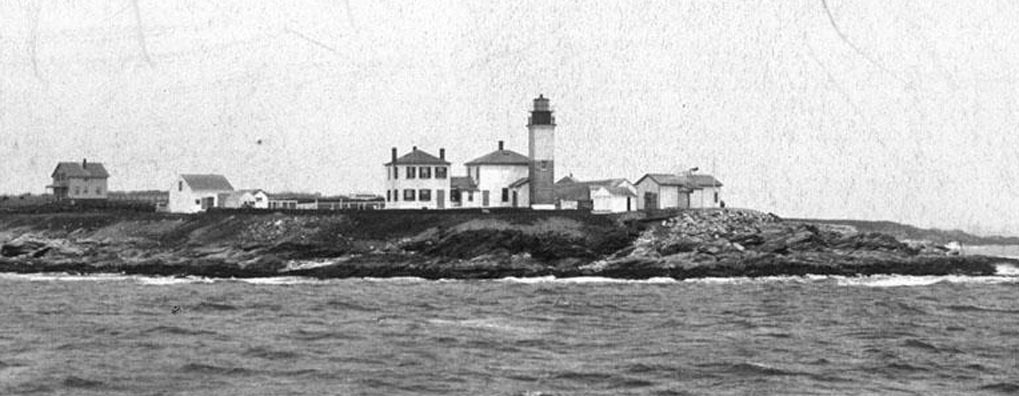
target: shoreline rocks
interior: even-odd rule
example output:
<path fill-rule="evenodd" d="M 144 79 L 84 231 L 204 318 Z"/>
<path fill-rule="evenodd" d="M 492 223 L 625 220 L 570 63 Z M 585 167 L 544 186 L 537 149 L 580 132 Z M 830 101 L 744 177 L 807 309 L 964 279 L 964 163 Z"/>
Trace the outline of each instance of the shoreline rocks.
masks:
<path fill-rule="evenodd" d="M 548 276 L 596 276 L 633 279 L 651 278 L 746 277 L 790 275 L 994 275 L 996 263 L 1019 263 L 1005 258 L 978 256 L 950 256 L 947 249 L 905 243 L 885 234 L 857 232 L 846 228 L 784 221 L 773 215 L 747 210 L 687 210 L 659 220 L 558 212 L 437 213 L 433 212 L 345 212 L 337 214 L 290 215 L 274 213 L 213 213 L 196 216 L 145 214 L 28 214 L 0 218 L 0 272 L 28 272 L 117 273 L 174 276 L 238 277 L 303 276 L 319 278 L 414 276 L 428 279 L 455 278 L 461 279 Z"/>

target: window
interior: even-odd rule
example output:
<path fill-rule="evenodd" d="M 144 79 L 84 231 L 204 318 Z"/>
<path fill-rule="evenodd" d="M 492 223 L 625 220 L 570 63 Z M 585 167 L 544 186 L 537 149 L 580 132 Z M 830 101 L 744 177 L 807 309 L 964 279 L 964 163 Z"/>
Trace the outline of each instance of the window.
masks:
<path fill-rule="evenodd" d="M 182 191 L 183 186 L 183 182 L 181 181 L 179 181 L 178 184 L 178 191 Z"/>
<path fill-rule="evenodd" d="M 404 201 L 414 201 L 415 199 L 415 194 L 416 190 L 412 189 L 405 189 L 404 191 L 403 198 L 404 196 Z"/>
<path fill-rule="evenodd" d="M 474 201 L 473 196 L 473 191 L 469 191 L 468 194 L 468 200 L 469 202 L 473 202 Z"/>
<path fill-rule="evenodd" d="M 196 205 L 200 205 L 201 203 L 202 202 L 198 199 L 196 199 L 195 202 Z"/>
<path fill-rule="evenodd" d="M 102 189 L 101 187 L 97 187 L 95 191 L 96 191 L 96 195 L 102 195 Z M 717 201 L 717 192 L 716 194 L 716 203 Z"/>
<path fill-rule="evenodd" d="M 431 178 L 431 167 L 420 167 L 419 170 L 419 178 L 423 179 L 427 179 Z"/>
<path fill-rule="evenodd" d="M 78 187 L 75 187 L 74 191 L 74 195 L 79 195 L 80 193 L 80 191 Z"/>
<path fill-rule="evenodd" d="M 409 179 L 414 179 L 416 176 L 416 167 L 408 166 L 406 169 L 406 178 Z"/>
<path fill-rule="evenodd" d="M 389 190 L 387 190 L 386 201 L 389 202 L 391 201 L 391 191 Z"/>
<path fill-rule="evenodd" d="M 719 195 L 717 191 L 715 191 L 714 194 L 714 202 L 717 203 L 719 202 Z"/>
<path fill-rule="evenodd" d="M 395 202 L 399 201 L 399 191 L 397 190 L 392 190 L 392 195 L 394 203 Z"/>
<path fill-rule="evenodd" d="M 548 171 L 551 167 L 551 161 L 539 161 L 539 170 L 544 171 Z"/>
<path fill-rule="evenodd" d="M 453 202 L 460 202 L 461 197 L 461 193 L 460 190 L 456 189 L 452 189 L 450 192 L 450 201 Z"/>
<path fill-rule="evenodd" d="M 445 167 L 436 167 L 435 170 L 435 178 L 440 179 L 446 179 L 447 177 L 447 168 Z"/>
<path fill-rule="evenodd" d="M 474 179 L 475 183 L 480 183 L 480 167 L 475 167 L 475 177 Z"/>
<path fill-rule="evenodd" d="M 431 201 L 431 190 L 429 189 L 420 189 L 418 197 L 418 201 Z M 424 169 L 426 168 L 421 168 Z"/>
<path fill-rule="evenodd" d="M 504 188 L 503 187 L 501 196 L 502 202 L 508 202 L 509 200 L 509 190 L 508 188 Z"/>
<path fill-rule="evenodd" d="M 399 172 L 398 171 L 398 167 L 394 165 L 393 168 L 393 179 L 398 179 Z"/>

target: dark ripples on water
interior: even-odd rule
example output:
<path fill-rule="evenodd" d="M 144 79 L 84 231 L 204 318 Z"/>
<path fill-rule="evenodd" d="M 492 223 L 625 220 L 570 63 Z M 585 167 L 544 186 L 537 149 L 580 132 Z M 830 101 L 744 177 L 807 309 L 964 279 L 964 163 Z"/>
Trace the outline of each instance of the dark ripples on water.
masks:
<path fill-rule="evenodd" d="M 904 287 L 876 287 L 852 280 L 800 279 L 658 283 L 371 280 L 302 281 L 292 284 L 254 284 L 237 281 L 198 282 L 129 278 L 79 280 L 3 275 L 0 282 L 5 298 L 0 313 L 0 394 L 197 394 L 220 395 L 276 394 L 665 395 L 726 394 L 1010 394 L 1019 393 L 1017 284 L 1013 282 L 936 282 Z"/>

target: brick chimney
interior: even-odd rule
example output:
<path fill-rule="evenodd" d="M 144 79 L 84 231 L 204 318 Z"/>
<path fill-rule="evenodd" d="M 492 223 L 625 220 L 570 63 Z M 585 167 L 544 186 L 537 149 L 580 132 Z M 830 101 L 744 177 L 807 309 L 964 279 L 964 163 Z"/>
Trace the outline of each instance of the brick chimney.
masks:
<path fill-rule="evenodd" d="M 394 146 L 391 150 L 391 160 L 394 164 L 396 162 L 397 158 L 397 148 L 395 147 Z"/>
<path fill-rule="evenodd" d="M 83 158 L 82 164 L 82 168 L 84 169 L 88 169 L 86 168 L 87 166 L 87 159 Z"/>
<path fill-rule="evenodd" d="M 504 149 L 504 141 L 500 140 L 499 142 L 498 140 L 498 149 L 499 151 L 503 151 Z"/>
<path fill-rule="evenodd" d="M 444 148 L 440 148 L 439 151 L 439 157 L 441 160 L 445 160 L 445 150 Z"/>

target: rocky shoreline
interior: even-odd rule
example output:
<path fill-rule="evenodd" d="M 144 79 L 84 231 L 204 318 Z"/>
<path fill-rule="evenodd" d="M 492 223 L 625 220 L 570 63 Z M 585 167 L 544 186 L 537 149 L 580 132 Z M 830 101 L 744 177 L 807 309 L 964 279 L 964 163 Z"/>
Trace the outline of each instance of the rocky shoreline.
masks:
<path fill-rule="evenodd" d="M 999 264 L 1019 265 L 1016 260 L 982 256 L 952 256 L 946 249 L 930 244 L 907 244 L 885 234 L 858 232 L 850 227 L 789 221 L 751 210 L 723 209 L 675 212 L 650 218 L 643 214 L 600 216 L 577 212 L 479 211 L 445 212 L 425 211 L 380 211 L 320 213 L 220 212 L 191 216 L 125 212 L 55 213 L 10 214 L 0 217 L 0 272 L 118 273 L 171 276 L 246 277 L 301 276 L 323 278 L 414 276 L 429 279 L 461 279 L 550 276 L 562 277 L 593 276 L 633 279 L 651 278 L 750 277 L 811 274 L 851 276 L 881 274 L 935 275 L 994 275 Z"/>

